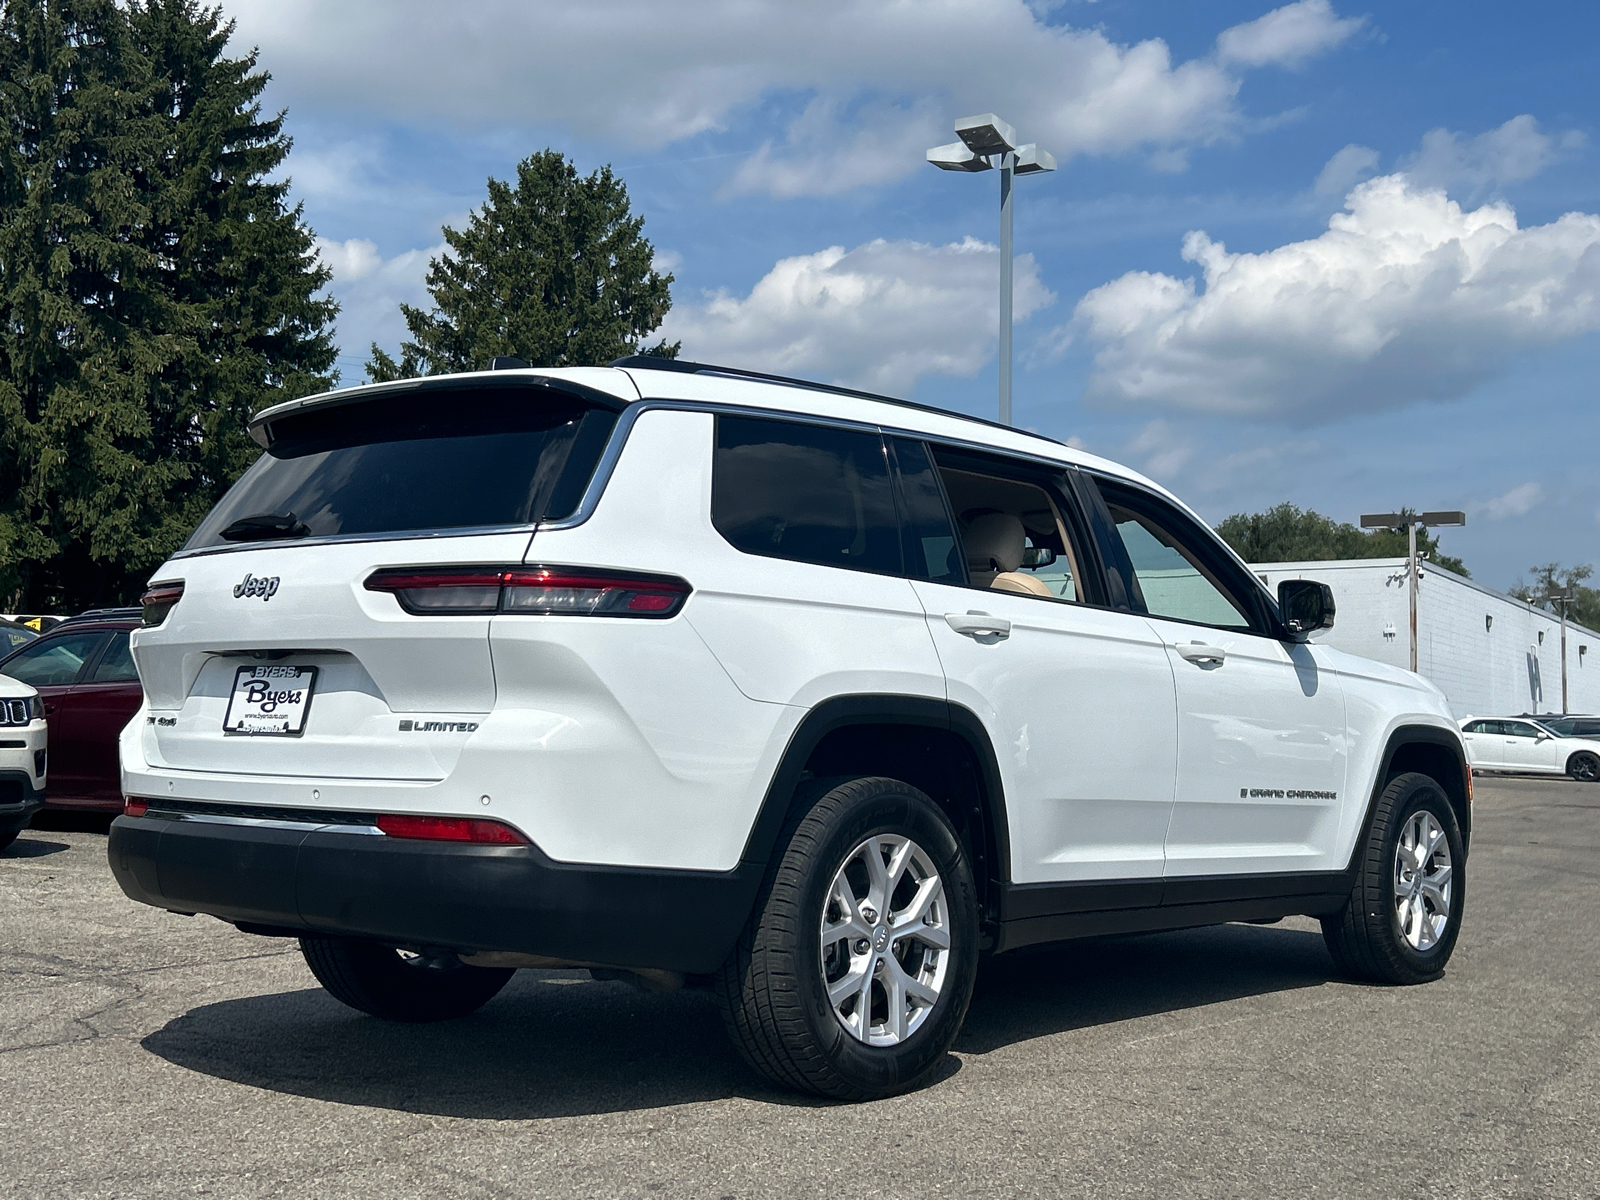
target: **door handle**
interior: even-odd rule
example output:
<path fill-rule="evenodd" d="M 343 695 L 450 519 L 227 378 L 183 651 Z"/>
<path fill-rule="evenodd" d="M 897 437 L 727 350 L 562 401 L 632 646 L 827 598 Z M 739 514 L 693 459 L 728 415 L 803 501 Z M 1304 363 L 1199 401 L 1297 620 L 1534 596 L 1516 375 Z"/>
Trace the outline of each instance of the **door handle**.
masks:
<path fill-rule="evenodd" d="M 1008 619 L 970 610 L 968 613 L 946 613 L 943 617 L 951 629 L 958 633 L 973 637 L 990 636 L 1000 639 L 1008 637 L 1011 630 L 1011 623 Z"/>
<path fill-rule="evenodd" d="M 1227 657 L 1224 649 L 1199 642 L 1179 643 L 1173 647 L 1179 655 L 1187 661 L 1201 665 L 1209 664 L 1222 665 Z"/>

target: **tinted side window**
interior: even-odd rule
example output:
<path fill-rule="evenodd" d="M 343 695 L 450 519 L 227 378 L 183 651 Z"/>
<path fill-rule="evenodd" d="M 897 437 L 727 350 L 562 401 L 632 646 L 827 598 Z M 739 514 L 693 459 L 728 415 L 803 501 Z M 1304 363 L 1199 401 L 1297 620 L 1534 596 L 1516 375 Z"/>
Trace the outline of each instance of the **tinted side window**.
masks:
<path fill-rule="evenodd" d="M 926 446 L 918 441 L 896 438 L 891 440 L 900 475 L 904 525 L 906 573 L 913 578 L 958 585 L 966 582 L 962 559 L 943 492 Z"/>
<path fill-rule="evenodd" d="M 116 632 L 86 682 L 108 683 L 117 682 L 138 682 L 138 674 L 131 654 L 129 632 Z"/>
<path fill-rule="evenodd" d="M 882 440 L 878 434 L 762 418 L 718 416 L 712 490 L 712 524 L 733 546 L 747 553 L 837 567 L 896 574 L 902 571 L 900 530 Z"/>
<path fill-rule="evenodd" d="M 1535 738 L 1539 731 L 1533 726 L 1523 722 L 1503 722 L 1503 731 L 1508 736 Z"/>
<path fill-rule="evenodd" d="M 6 661 L 0 672 L 34 687 L 70 685 L 75 682 L 84 663 L 94 652 L 105 635 L 101 630 L 47 638 L 31 643 Z"/>

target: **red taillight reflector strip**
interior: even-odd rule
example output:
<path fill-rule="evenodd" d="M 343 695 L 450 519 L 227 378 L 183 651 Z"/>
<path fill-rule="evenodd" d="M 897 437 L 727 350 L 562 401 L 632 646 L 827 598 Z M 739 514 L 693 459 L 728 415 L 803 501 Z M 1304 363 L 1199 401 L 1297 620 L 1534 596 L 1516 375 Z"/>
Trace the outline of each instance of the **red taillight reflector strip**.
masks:
<path fill-rule="evenodd" d="M 391 814 L 377 816 L 376 823 L 381 831 L 392 837 L 425 840 L 453 841 L 486 844 L 503 844 L 526 845 L 530 841 L 515 829 L 500 822 L 485 819 Z"/>
<path fill-rule="evenodd" d="M 184 581 L 153 582 L 143 594 L 140 601 L 142 609 L 141 620 L 144 627 L 158 626 L 164 621 L 171 608 L 179 602 L 184 592 Z"/>
<path fill-rule="evenodd" d="M 691 591 L 689 584 L 679 578 L 561 567 L 461 568 L 427 568 L 387 569 L 375 572 L 364 584 L 368 590 L 393 593 L 405 611 L 418 615 L 525 614 L 662 618 L 676 615 Z"/>
<path fill-rule="evenodd" d="M 132 817 L 140 817 L 147 814 L 149 807 L 149 802 L 143 799 L 125 796 L 124 815 Z"/>

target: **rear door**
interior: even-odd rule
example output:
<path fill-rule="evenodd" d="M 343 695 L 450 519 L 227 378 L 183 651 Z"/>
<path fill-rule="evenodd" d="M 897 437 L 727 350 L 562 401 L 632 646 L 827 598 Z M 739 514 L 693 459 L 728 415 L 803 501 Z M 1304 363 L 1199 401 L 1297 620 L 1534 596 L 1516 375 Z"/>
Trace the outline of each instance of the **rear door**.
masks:
<path fill-rule="evenodd" d="M 946 674 L 950 700 L 976 714 L 989 732 L 1004 783 L 1011 880 L 1022 885 L 1112 880 L 1129 886 L 1084 902 L 1088 907 L 1136 907 L 1159 902 L 1165 833 L 1171 815 L 1176 756 L 1173 681 L 1163 647 L 1140 616 L 1110 607 L 1062 470 L 936 448 L 937 471 L 922 442 L 895 440 L 914 543 L 909 552 L 924 578 L 913 581 Z"/>
<path fill-rule="evenodd" d="M 1463 739 L 1471 766 L 1487 769 L 1500 768 L 1504 763 L 1504 740 L 1500 722 L 1491 720 L 1478 720 L 1467 723 L 1463 731 Z"/>
<path fill-rule="evenodd" d="M 1166 877 L 1336 870 L 1345 865 L 1335 859 L 1347 765 L 1344 692 L 1335 673 L 1321 664 L 1317 646 L 1278 640 L 1264 596 L 1251 576 L 1196 521 L 1156 493 L 1107 479 L 1097 481 L 1119 540 L 1106 554 L 1128 575 L 1128 586 L 1154 634 L 1164 643 L 1176 684 L 1178 737 L 1176 800 L 1166 842 Z"/>
<path fill-rule="evenodd" d="M 129 645 L 129 630 L 113 631 L 70 694 L 70 720 L 74 728 L 76 767 L 81 776 L 75 796 L 114 805 L 121 800 L 117 743 L 121 731 L 141 706 L 142 692 Z"/>

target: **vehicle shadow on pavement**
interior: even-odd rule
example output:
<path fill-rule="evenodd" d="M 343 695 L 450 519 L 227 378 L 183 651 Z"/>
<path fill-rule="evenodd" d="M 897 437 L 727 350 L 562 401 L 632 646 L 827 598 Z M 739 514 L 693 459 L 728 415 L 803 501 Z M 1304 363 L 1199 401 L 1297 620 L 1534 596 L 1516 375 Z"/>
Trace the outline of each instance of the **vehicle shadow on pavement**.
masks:
<path fill-rule="evenodd" d="M 69 844 L 45 840 L 29 836 L 25 833 L 8 847 L 0 851 L 0 858 L 35 858 L 70 850 Z"/>
<path fill-rule="evenodd" d="M 179 1066 L 249 1086 L 340 1103 L 446 1116 L 486 1119 L 531 1119 L 629 1111 L 742 1096 L 785 1104 L 822 1103 L 773 1089 L 746 1067 L 725 1035 L 714 999 L 705 992 L 646 993 L 622 983 L 591 981 L 584 971 L 521 971 L 488 1006 L 468 1018 L 435 1024 L 405 1025 L 376 1020 L 343 1007 L 318 988 L 220 1002 L 191 1010 L 142 1040 L 144 1049 Z"/>
<path fill-rule="evenodd" d="M 959 1053 L 982 1054 L 1019 1042 L 1068 1031 L 1254 996 L 1317 987 L 1338 978 L 1320 933 L 1300 929 L 1233 924 L 1141 936 L 1091 939 L 1021 951 L 991 960 L 981 969 L 969 1015 L 954 1048 Z"/>
<path fill-rule="evenodd" d="M 590 981 L 586 972 L 521 971 L 495 1000 L 468 1019 L 431 1025 L 396 1025 L 353 1013 L 316 988 L 219 1002 L 191 1010 L 142 1040 L 143 1048 L 177 1066 L 252 1087 L 338 1103 L 477 1119 L 532 1119 L 640 1110 L 737 1096 L 790 1106 L 826 1103 L 770 1088 L 743 1064 L 724 1032 L 713 998 L 704 992 L 649 993 L 622 984 Z M 1334 976 L 1319 935 L 1294 929 L 1224 926 L 1178 933 L 1082 942 L 1008 956 L 985 965 L 957 1052 L 975 1056 L 1037 1037 L 1255 995 L 1319 986 Z M 953 1054 L 935 1075 L 932 1086 L 962 1070 Z"/>

